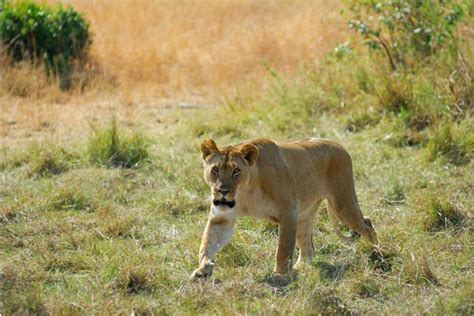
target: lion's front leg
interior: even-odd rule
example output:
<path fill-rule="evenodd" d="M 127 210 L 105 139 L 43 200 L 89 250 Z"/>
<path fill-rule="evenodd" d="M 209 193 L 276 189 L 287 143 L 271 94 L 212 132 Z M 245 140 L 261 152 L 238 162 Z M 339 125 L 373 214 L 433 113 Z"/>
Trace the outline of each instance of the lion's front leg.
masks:
<path fill-rule="evenodd" d="M 215 254 L 226 245 L 227 245 L 232 236 L 234 223 L 236 221 L 223 218 L 214 218 L 210 217 L 205 230 L 202 239 L 199 256 L 199 268 L 194 271 L 192 275 L 193 278 L 206 278 L 211 276 L 213 271 Z"/>

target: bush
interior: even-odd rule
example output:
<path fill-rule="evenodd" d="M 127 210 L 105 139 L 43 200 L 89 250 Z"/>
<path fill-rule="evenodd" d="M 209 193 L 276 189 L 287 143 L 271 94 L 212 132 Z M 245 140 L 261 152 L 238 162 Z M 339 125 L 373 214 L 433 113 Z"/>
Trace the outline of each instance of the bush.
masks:
<path fill-rule="evenodd" d="M 69 76 L 72 70 L 72 62 L 84 60 L 91 42 L 88 23 L 81 14 L 69 6 L 64 8 L 61 3 L 51 8 L 45 4 L 38 4 L 31 1 L 19 1 L 13 3 L 7 2 L 2 5 L 0 15 L 1 38 L 4 46 L 4 53 L 9 54 L 14 61 L 20 61 L 25 59 L 39 61 L 43 61 L 47 67 L 47 71 L 60 76 L 62 87 L 68 88 L 70 84 Z"/>
<path fill-rule="evenodd" d="M 137 167 L 139 163 L 147 159 L 148 159 L 148 144 L 144 137 L 139 134 L 125 135 L 119 135 L 117 128 L 116 120 L 112 119 L 109 127 L 102 130 L 97 130 L 92 136 L 89 141 L 89 157 L 91 162 L 97 164 L 109 167 L 119 167 L 128 168 Z"/>
<path fill-rule="evenodd" d="M 351 8 L 354 13 L 354 18 L 348 23 L 351 28 L 362 35 L 365 42 L 372 51 L 383 52 L 393 70 L 397 69 L 400 65 L 405 66 L 413 62 L 423 61 L 441 48 L 449 46 L 456 49 L 456 43 L 454 34 L 455 26 L 463 18 L 463 8 L 455 1 L 430 0 L 430 1 L 409 0 L 381 1 L 366 0 L 362 1 L 353 1 Z"/>

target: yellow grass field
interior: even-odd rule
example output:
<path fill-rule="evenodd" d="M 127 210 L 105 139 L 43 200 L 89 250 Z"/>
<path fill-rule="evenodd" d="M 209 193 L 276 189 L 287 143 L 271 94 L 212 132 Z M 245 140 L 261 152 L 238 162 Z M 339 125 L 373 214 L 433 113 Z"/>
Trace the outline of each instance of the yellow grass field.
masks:
<path fill-rule="evenodd" d="M 89 20 L 93 34 L 93 43 L 90 54 L 98 73 L 86 90 L 79 93 L 61 93 L 55 84 L 45 84 L 46 80 L 42 70 L 34 70 L 27 65 L 20 65 L 13 69 L 2 67 L 2 137 L 5 144 L 35 138 L 78 135 L 83 135 L 91 123 L 113 114 L 130 124 L 144 124 L 149 128 L 160 130 L 175 121 L 168 118 L 168 112 L 181 102 L 214 105 L 227 96 L 234 94 L 238 88 L 255 92 L 264 89 L 268 82 L 269 75 L 266 64 L 288 78 L 297 75 L 303 65 L 313 64 L 340 41 L 346 32 L 346 24 L 340 14 L 341 4 L 337 1 L 289 1 L 277 0 L 271 1 L 229 0 L 177 1 L 125 0 L 113 1 L 73 0 L 66 2 L 84 13 Z"/>
<path fill-rule="evenodd" d="M 346 26 L 339 13 L 340 5 L 338 1 L 284 1 L 280 0 L 266 1 L 236 0 L 171 1 L 133 0 L 108 1 L 72 0 L 71 4 L 89 16 L 95 38 L 92 53 L 104 70 L 115 77 L 120 84 L 126 87 L 135 87 L 138 83 L 147 85 L 158 90 L 163 95 L 175 97 L 177 92 L 184 96 L 195 95 L 215 96 L 244 84 L 265 85 L 262 76 L 266 73 L 262 63 L 267 62 L 278 71 L 294 75 L 302 64 L 312 62 L 334 47 Z"/>

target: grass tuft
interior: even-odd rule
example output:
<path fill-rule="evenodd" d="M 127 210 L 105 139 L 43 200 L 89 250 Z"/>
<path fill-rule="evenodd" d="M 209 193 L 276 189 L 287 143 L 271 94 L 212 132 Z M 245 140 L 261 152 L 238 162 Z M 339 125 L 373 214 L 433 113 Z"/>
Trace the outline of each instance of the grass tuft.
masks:
<path fill-rule="evenodd" d="M 153 286 L 152 281 L 152 277 L 151 272 L 142 267 L 127 267 L 122 269 L 118 280 L 118 286 L 126 291 L 130 294 L 136 295 L 142 292 L 150 292 Z"/>
<path fill-rule="evenodd" d="M 432 161 L 439 157 L 443 157 L 447 159 L 447 161 L 455 165 L 461 165 L 469 162 L 472 152 L 474 144 L 474 138 L 473 134 L 469 132 L 457 137 L 454 135 L 452 125 L 446 122 L 437 133 L 430 140 L 428 145 L 429 151 L 429 159 Z"/>
<path fill-rule="evenodd" d="M 403 256 L 402 269 L 402 274 L 404 277 L 406 282 L 410 284 L 417 284 L 419 285 L 426 284 L 436 285 L 440 283 L 437 278 L 433 272 L 424 253 L 420 254 L 410 251 Z"/>
<path fill-rule="evenodd" d="M 311 313 L 322 315 L 351 315 L 353 314 L 343 301 L 336 295 L 335 291 L 329 288 L 316 288 L 313 292 L 309 294 L 308 300 L 311 307 Z"/>
<path fill-rule="evenodd" d="M 352 285 L 351 290 L 359 296 L 363 298 L 370 298 L 375 297 L 380 294 L 380 289 L 376 282 L 372 279 L 367 277 L 357 281 Z"/>
<path fill-rule="evenodd" d="M 51 197 L 48 201 L 46 206 L 46 210 L 50 211 L 54 210 L 61 211 L 86 211 L 90 212 L 95 210 L 96 204 L 91 197 L 81 192 L 76 189 L 71 187 L 72 188 L 68 188 L 62 189 Z"/>
<path fill-rule="evenodd" d="M 108 127 L 101 130 L 96 130 L 94 134 L 90 137 L 88 150 L 89 154 L 89 158 L 92 163 L 109 167 L 115 167 L 132 168 L 137 167 L 148 159 L 149 155 L 148 149 L 149 145 L 146 139 L 141 134 L 135 133 L 131 135 L 127 135 L 119 133 L 115 118 L 111 120 L 111 121 Z"/>
<path fill-rule="evenodd" d="M 382 203 L 385 205 L 397 205 L 402 204 L 406 202 L 406 197 L 403 188 L 398 181 L 395 181 L 390 190 L 385 194 L 384 198 L 382 198 Z"/>
<path fill-rule="evenodd" d="M 346 125 L 346 130 L 350 132 L 358 132 L 368 127 L 374 126 L 375 125 L 379 122 L 380 118 L 374 114 L 363 112 L 363 113 L 356 115 L 352 116 L 347 120 Z"/>
<path fill-rule="evenodd" d="M 434 232 L 450 228 L 459 228 L 463 226 L 466 222 L 468 218 L 466 214 L 454 206 L 447 202 L 442 201 L 435 197 L 431 197 L 428 207 L 426 209 L 426 213 L 424 223 L 424 229 L 430 232 Z"/>
<path fill-rule="evenodd" d="M 130 232 L 133 227 L 136 223 L 136 219 L 130 216 L 123 218 L 117 218 L 110 221 L 105 225 L 105 235 L 109 237 L 126 237 L 130 236 Z"/>
<path fill-rule="evenodd" d="M 60 255 L 52 254 L 48 254 L 46 260 L 45 271 L 55 271 L 62 272 L 77 273 L 83 271 L 89 270 L 90 268 L 84 258 L 80 253 L 75 252 L 73 253 L 68 253 Z"/>

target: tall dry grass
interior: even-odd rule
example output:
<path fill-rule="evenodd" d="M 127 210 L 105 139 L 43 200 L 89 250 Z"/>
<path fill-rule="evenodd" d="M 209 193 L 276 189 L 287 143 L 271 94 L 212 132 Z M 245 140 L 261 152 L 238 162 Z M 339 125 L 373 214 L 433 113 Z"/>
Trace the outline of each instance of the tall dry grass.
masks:
<path fill-rule="evenodd" d="M 176 104 L 181 101 L 216 103 L 217 100 L 240 87 L 249 87 L 256 92 L 268 82 L 268 73 L 262 63 L 266 62 L 285 76 L 291 76 L 299 70 L 301 65 L 311 63 L 321 57 L 344 37 L 346 25 L 339 11 L 341 6 L 339 1 L 231 0 L 196 0 L 69 0 L 71 5 L 84 13 L 89 20 L 93 34 L 90 71 L 84 75 L 87 82 L 84 89 L 78 88 L 67 93 L 61 92 L 54 80 L 47 80 L 43 69 L 33 68 L 26 63 L 10 67 L 3 57 L 0 64 L 1 85 L 0 90 L 2 107 L 1 116 L 1 135 L 5 143 L 16 142 L 20 139 L 50 135 L 65 135 L 80 134 L 87 129 L 90 121 L 100 121 L 114 113 L 119 120 L 154 128 L 168 124 L 166 109 L 158 109 L 160 104 Z"/>
<path fill-rule="evenodd" d="M 138 84 L 156 88 L 162 95 L 171 96 L 178 94 L 211 94 L 214 90 L 219 93 L 250 82 L 254 87 L 264 85 L 261 75 L 266 73 L 261 61 L 266 61 L 279 71 L 289 74 L 296 72 L 302 63 L 309 62 L 321 56 L 339 40 L 346 27 L 341 18 L 339 1 L 301 1 L 270 0 L 266 1 L 242 0 L 202 0 L 198 1 L 150 0 L 70 0 L 71 5 L 85 13 L 90 20 L 94 38 L 92 54 L 105 71 L 115 77 L 117 82 L 124 88 L 134 88 Z"/>

